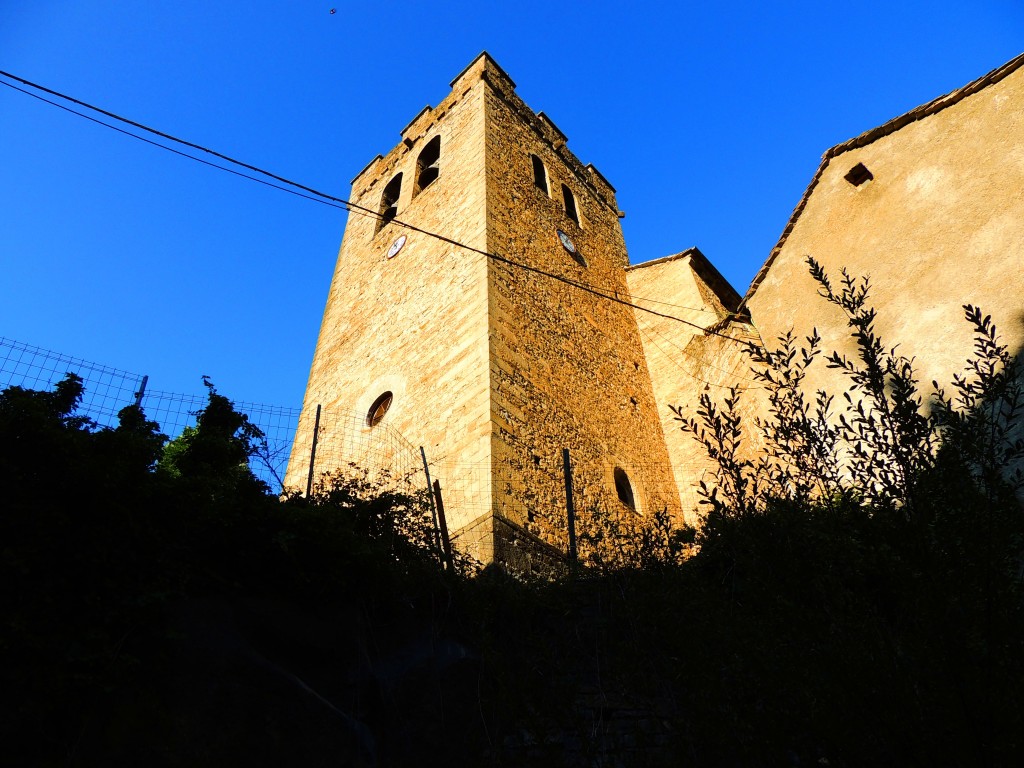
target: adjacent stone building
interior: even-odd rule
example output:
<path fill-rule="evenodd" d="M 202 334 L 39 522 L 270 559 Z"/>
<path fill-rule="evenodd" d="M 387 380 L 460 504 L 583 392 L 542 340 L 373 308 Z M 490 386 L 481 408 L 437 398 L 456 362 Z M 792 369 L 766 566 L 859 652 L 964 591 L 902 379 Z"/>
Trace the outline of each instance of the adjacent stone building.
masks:
<path fill-rule="evenodd" d="M 455 542 L 478 557 L 527 568 L 536 553 L 564 551 L 567 543 L 563 448 L 572 456 L 574 505 L 579 511 L 642 516 L 656 509 L 692 519 L 697 501 L 693 488 L 710 467 L 694 440 L 680 432 L 670 405 L 692 410 L 701 394 L 748 388 L 745 406 L 752 415 L 762 406 L 742 348 L 794 328 L 803 335 L 816 325 L 830 349 L 846 344 L 845 320 L 816 296 L 803 259 L 812 254 L 830 270 L 871 275 L 881 331 L 923 362 L 923 379 L 949 381 L 970 348 L 969 329 L 959 321 L 963 302 L 982 304 L 1019 349 L 1023 340 L 1021 276 L 1024 254 L 1024 56 L 973 83 L 829 151 L 776 246 L 743 299 L 697 249 L 630 267 L 613 188 L 593 165 L 584 165 L 566 148 L 566 138 L 545 114 L 532 112 L 516 94 L 513 81 L 487 54 L 481 54 L 451 83 L 452 91 L 437 107 L 424 109 L 401 133 L 402 141 L 384 157 L 378 156 L 352 181 L 351 208 L 319 336 L 286 485 L 301 489 L 311 472 L 309 451 L 317 410 L 355 413 L 366 435 L 385 425 L 423 449 L 441 486 Z M 316 463 L 316 474 L 339 467 Z"/>

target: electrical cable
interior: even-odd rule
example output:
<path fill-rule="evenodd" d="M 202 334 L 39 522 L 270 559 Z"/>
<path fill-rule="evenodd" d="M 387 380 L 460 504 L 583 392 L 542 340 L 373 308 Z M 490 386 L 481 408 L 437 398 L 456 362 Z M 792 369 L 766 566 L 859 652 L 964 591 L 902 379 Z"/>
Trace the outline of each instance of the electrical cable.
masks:
<path fill-rule="evenodd" d="M 3 85 L 123 134 L 211 167 L 308 199 L 337 208 L 360 212 L 382 220 L 384 215 L 347 200 L 333 196 L 197 144 L 173 136 L 7 72 L 0 69 L 0 75 L 91 110 L 173 142 L 210 154 L 220 159 L 263 175 L 308 193 L 304 194 L 210 162 L 132 133 L 0 80 Z M 539 274 L 616 303 L 695 328 L 707 335 L 715 335 L 749 347 L 751 344 L 685 319 L 653 310 L 620 298 L 616 292 L 609 294 L 594 287 L 466 244 L 394 218 L 390 223 L 523 270 Z"/>
<path fill-rule="evenodd" d="M 648 332 L 638 325 L 639 330 L 641 335 L 657 349 L 666 358 L 677 367 L 680 372 L 701 383 L 709 387 L 713 387 L 721 389 L 735 389 L 728 385 L 711 382 L 689 371 L 676 359 L 662 348 L 660 344 L 650 336 Z M 659 338 L 678 349 L 678 346 L 673 344 L 658 333 Z M 740 376 L 735 377 L 747 381 L 753 382 L 753 380 Z M 753 387 L 735 388 L 744 391 Z M 694 359 L 691 355 L 680 349 L 680 351 Z M 754 383 L 754 388 L 760 388 Z"/>
<path fill-rule="evenodd" d="M 110 129 L 156 147 L 203 164 L 312 201 L 344 210 L 346 206 L 337 204 L 295 191 L 250 175 L 213 163 L 140 136 L 75 110 L 13 85 L 0 80 L 1 84 L 63 110 Z"/>
<path fill-rule="evenodd" d="M 707 363 L 683 348 L 659 331 L 652 327 L 647 327 L 646 331 L 655 335 L 667 344 L 674 348 L 684 355 L 698 363 L 702 363 L 707 367 L 724 374 L 728 377 L 745 381 L 760 389 L 764 388 L 758 380 L 732 372 L 720 367 Z M 715 384 L 703 380 L 693 374 L 688 374 L 708 385 L 715 386 L 724 386 Z M 638 322 L 638 326 L 643 334 L 644 330 Z"/>
<path fill-rule="evenodd" d="M 718 315 L 717 311 L 706 307 L 702 308 L 693 307 L 640 296 L 633 295 L 632 297 L 634 301 L 644 301 L 662 305 L 691 311 Z"/>
<path fill-rule="evenodd" d="M 349 204 L 348 202 L 290 180 L 205 147 L 165 133 L 80 100 L 4 71 L 0 69 L 0 75 L 13 79 L 23 84 L 91 110 L 132 126 L 182 145 L 208 153 L 218 158 L 310 193 L 320 198 L 341 204 L 335 207 L 343 207 Z M 60 105 L 4 82 L 3 84 L 56 106 Z M 148 141 L 143 138 L 91 118 L 87 118 L 118 131 L 142 140 Z M 159 144 L 154 145 L 210 165 L 199 158 L 181 153 Z M 61 107 L 75 114 L 88 117 L 65 107 Z"/>

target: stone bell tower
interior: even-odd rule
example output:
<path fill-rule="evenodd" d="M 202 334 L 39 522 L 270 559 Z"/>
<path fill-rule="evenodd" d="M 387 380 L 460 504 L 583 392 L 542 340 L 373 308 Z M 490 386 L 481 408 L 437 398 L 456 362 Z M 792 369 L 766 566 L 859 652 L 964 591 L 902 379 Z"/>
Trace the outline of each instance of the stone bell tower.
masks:
<path fill-rule="evenodd" d="M 308 451 L 316 407 L 358 413 L 367 432 L 387 425 L 424 450 L 441 485 L 453 542 L 478 558 L 525 568 L 541 541 L 564 552 L 566 536 L 562 448 L 568 448 L 573 462 L 575 508 L 582 516 L 600 507 L 617 514 L 645 514 L 663 507 L 678 515 L 679 505 L 633 309 L 615 299 L 629 300 L 625 269 L 628 263 L 613 188 L 592 165 L 584 166 L 566 147 L 566 138 L 544 114 L 532 112 L 516 94 L 510 77 L 484 52 L 453 80 L 451 93 L 435 108 L 427 107 L 401 132 L 402 141 L 384 157 L 378 156 L 354 179 L 350 201 L 376 215 L 352 209 L 347 223 L 313 361 L 285 485 L 303 489 L 309 466 Z"/>

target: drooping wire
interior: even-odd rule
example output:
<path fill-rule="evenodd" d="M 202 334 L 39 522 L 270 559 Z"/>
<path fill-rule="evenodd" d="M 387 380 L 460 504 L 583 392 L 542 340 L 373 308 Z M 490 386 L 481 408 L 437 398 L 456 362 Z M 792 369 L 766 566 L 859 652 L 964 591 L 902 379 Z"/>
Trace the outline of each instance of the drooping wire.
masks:
<path fill-rule="evenodd" d="M 764 388 L 758 380 L 711 364 L 699 358 L 650 325 L 645 328 L 638 322 L 641 333 L 647 335 L 648 339 L 655 343 L 649 334 L 653 334 L 670 346 L 677 350 L 683 355 L 698 363 L 702 364 L 706 367 L 724 374 L 729 377 L 747 382 L 754 387 L 760 389 Z M 694 374 L 686 372 L 692 377 L 711 386 L 721 386 L 705 380 Z M 656 345 L 667 357 L 671 358 L 660 346 Z"/>
<path fill-rule="evenodd" d="M 738 387 L 712 382 L 688 370 L 675 358 L 668 352 L 650 335 L 653 331 L 661 340 L 677 349 L 685 355 L 694 360 L 693 356 L 664 337 L 651 329 L 638 325 L 641 336 L 653 346 L 683 374 L 707 386 L 726 390 L 737 389 L 741 391 L 753 388 L 762 388 L 753 380 L 743 376 L 735 375 L 734 377 L 750 383 L 754 386 Z M 730 376 L 729 372 L 716 368 L 716 369 Z"/>
<path fill-rule="evenodd" d="M 130 137 L 214 168 L 332 207 L 358 212 L 382 220 L 382 214 L 344 199 L 328 194 L 202 146 L 160 131 L 7 72 L 0 69 L 0 76 L 8 77 L 21 83 L 173 142 L 195 149 L 295 188 L 289 189 L 188 154 L 117 127 L 0 80 L 0 84 Z M 707 335 L 716 335 L 739 344 L 750 346 L 750 342 L 740 340 L 716 330 L 673 315 L 662 313 L 621 298 L 615 292 L 609 293 L 584 283 L 486 251 L 394 218 L 390 223 L 517 268 L 547 277 L 621 305 L 695 328 Z M 648 300 L 637 296 L 636 300 Z"/>

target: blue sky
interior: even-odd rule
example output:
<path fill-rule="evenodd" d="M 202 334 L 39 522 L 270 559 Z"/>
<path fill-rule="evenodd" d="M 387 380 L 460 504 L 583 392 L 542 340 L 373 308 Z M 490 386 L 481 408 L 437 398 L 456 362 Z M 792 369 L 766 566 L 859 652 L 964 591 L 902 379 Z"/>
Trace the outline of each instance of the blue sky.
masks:
<path fill-rule="evenodd" d="M 627 245 L 634 263 L 699 246 L 741 293 L 770 251 L 826 149 L 984 74 L 1024 50 L 1024 4 L 1019 2 L 695 3 L 523 2 L 503 4 L 250 0 L 246 2 L 1 0 L 0 5 L 0 68 L 337 196 L 348 196 L 350 179 L 373 157 L 397 144 L 400 130 L 425 105 L 441 101 L 452 78 L 482 50 L 488 50 L 518 84 L 518 92 L 534 110 L 544 110 L 569 138 L 569 146 L 583 162 L 591 162 L 617 187 Z M 203 373 L 235 400 L 299 406 L 345 221 L 345 213 L 200 166 L 0 86 L 0 335 L 150 376 L 152 388 L 197 393 Z"/>

